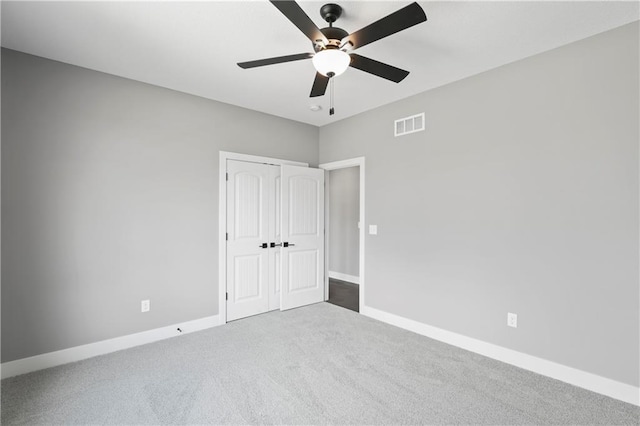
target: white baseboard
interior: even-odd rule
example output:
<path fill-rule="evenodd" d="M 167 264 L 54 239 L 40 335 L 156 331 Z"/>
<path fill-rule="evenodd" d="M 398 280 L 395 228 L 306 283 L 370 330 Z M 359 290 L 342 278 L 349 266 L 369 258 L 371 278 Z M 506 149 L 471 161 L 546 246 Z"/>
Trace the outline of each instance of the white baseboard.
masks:
<path fill-rule="evenodd" d="M 2 379 L 80 360 L 154 342 L 176 336 L 206 329 L 220 325 L 219 315 L 194 320 L 137 333 L 106 340 L 61 350 L 3 363 L 0 367 Z M 179 327 L 183 332 L 176 331 Z"/>
<path fill-rule="evenodd" d="M 550 361 L 445 330 L 369 307 L 364 305 L 360 310 L 361 314 L 442 342 L 458 347 L 549 377 L 601 394 L 635 405 L 640 406 L 640 388 Z"/>
<path fill-rule="evenodd" d="M 359 277 L 342 273 L 332 271 L 328 271 L 328 274 L 329 278 L 332 278 L 348 282 L 359 285 Z"/>

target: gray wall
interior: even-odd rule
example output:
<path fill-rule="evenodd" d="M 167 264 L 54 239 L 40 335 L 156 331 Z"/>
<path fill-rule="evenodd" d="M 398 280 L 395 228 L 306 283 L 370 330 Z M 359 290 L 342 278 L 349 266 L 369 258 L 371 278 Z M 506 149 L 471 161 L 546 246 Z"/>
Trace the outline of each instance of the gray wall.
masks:
<path fill-rule="evenodd" d="M 333 170 L 329 172 L 329 212 L 330 216 L 329 229 L 329 271 L 359 277 L 359 231 L 358 227 L 359 215 L 359 167 L 350 167 L 342 169 Z"/>
<path fill-rule="evenodd" d="M 218 151 L 222 150 L 317 163 L 318 128 L 128 80 L 8 50 L 2 50 L 2 362 L 71 347 L 217 314 L 218 306 Z M 140 314 L 140 300 L 151 299 L 151 312 Z"/>
<path fill-rule="evenodd" d="M 638 183 L 639 99 L 639 34 L 637 22 L 470 78 L 320 128 L 320 159 L 322 163 L 366 155 L 366 224 L 378 224 L 378 235 L 366 237 L 365 305 L 441 328 L 637 386 L 639 382 L 639 187 Z M 393 120 L 425 111 L 426 132 L 393 138 Z M 518 313 L 519 328 L 506 327 L 506 312 Z"/>

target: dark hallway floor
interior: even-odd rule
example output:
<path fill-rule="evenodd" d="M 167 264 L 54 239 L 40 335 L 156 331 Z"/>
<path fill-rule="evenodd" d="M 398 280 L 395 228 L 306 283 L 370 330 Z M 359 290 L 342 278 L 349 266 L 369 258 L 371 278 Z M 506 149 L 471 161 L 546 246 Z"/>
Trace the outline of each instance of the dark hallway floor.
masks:
<path fill-rule="evenodd" d="M 359 312 L 359 285 L 331 278 L 329 280 L 329 297 L 328 302 L 335 305 L 357 312 Z"/>

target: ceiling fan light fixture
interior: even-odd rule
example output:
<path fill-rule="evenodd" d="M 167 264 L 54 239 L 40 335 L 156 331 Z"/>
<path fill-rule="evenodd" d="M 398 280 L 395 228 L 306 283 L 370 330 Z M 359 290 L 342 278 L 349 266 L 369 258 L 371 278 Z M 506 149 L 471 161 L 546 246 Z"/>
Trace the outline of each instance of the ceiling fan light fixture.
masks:
<path fill-rule="evenodd" d="M 312 60 L 315 69 L 321 74 L 328 77 L 330 73 L 334 74 L 331 76 L 338 76 L 345 72 L 351 61 L 350 56 L 345 52 L 341 50 L 327 48 L 315 54 Z"/>

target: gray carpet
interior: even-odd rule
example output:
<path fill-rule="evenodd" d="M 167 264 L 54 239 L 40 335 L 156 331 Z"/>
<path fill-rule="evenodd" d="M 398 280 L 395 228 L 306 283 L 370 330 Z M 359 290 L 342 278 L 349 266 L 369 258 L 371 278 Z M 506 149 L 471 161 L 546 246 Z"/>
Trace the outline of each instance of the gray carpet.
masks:
<path fill-rule="evenodd" d="M 639 408 L 501 363 L 385 324 L 329 304 L 323 303 L 285 312 L 274 312 L 230 323 L 224 326 L 17 377 L 2 380 L 2 424 L 375 424 L 608 424 L 639 424 Z"/>

